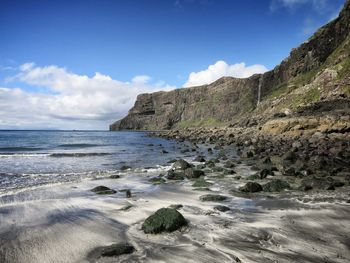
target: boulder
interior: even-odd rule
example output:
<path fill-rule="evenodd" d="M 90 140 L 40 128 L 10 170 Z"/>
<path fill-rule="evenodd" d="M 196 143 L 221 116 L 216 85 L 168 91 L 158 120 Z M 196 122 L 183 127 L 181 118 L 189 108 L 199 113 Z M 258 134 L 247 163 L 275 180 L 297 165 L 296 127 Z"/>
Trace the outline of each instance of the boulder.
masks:
<path fill-rule="evenodd" d="M 109 246 L 103 247 L 101 251 L 101 256 L 104 257 L 110 257 L 117 256 L 125 254 L 129 254 L 133 253 L 135 249 L 134 248 L 133 246 L 127 243 L 116 243 L 118 244 L 113 244 Z"/>
<path fill-rule="evenodd" d="M 218 205 L 214 207 L 214 209 L 219 211 L 222 212 L 226 212 L 230 210 L 230 208 L 226 206 L 220 205 Z"/>
<path fill-rule="evenodd" d="M 181 213 L 179 213 L 176 209 L 170 208 L 162 208 L 158 210 L 152 215 L 147 218 L 142 225 L 142 229 L 147 235 L 147 233 L 156 234 L 163 232 L 172 232 L 178 229 L 183 226 L 187 225 L 187 222 Z"/>
<path fill-rule="evenodd" d="M 182 172 L 178 172 L 171 169 L 167 172 L 167 174 L 166 178 L 169 180 L 184 180 L 185 176 L 186 175 Z"/>
<path fill-rule="evenodd" d="M 112 194 L 116 193 L 116 191 L 105 186 L 98 186 L 90 190 L 91 191 L 97 194 L 101 195 L 108 194 Z"/>
<path fill-rule="evenodd" d="M 199 162 L 205 162 L 206 161 L 204 157 L 202 156 L 197 156 L 194 160 L 194 161 Z"/>
<path fill-rule="evenodd" d="M 189 179 L 193 179 L 198 178 L 205 175 L 205 173 L 201 170 L 196 169 L 192 168 L 187 168 L 184 172 L 185 176 Z"/>
<path fill-rule="evenodd" d="M 344 185 L 344 183 L 340 181 L 336 180 L 331 177 L 324 178 L 316 177 L 312 177 L 310 178 L 306 178 L 301 181 L 301 185 L 300 189 L 305 191 L 313 189 L 324 190 L 333 190 L 337 187 L 340 187 Z"/>
<path fill-rule="evenodd" d="M 213 194 L 208 194 L 206 195 L 200 196 L 200 200 L 202 201 L 217 202 L 224 201 L 228 198 L 226 196 Z"/>
<path fill-rule="evenodd" d="M 290 189 L 290 186 L 288 182 L 279 179 L 275 179 L 269 182 L 264 185 L 263 186 L 263 191 L 268 192 L 279 192 L 285 189 Z"/>
<path fill-rule="evenodd" d="M 182 159 L 180 159 L 173 163 L 173 168 L 176 170 L 184 170 L 191 167 L 191 165 L 189 163 Z"/>
<path fill-rule="evenodd" d="M 261 185 L 259 183 L 253 182 L 249 182 L 247 183 L 243 186 L 238 189 L 242 192 L 251 192 L 249 193 L 259 192 L 263 190 Z"/>

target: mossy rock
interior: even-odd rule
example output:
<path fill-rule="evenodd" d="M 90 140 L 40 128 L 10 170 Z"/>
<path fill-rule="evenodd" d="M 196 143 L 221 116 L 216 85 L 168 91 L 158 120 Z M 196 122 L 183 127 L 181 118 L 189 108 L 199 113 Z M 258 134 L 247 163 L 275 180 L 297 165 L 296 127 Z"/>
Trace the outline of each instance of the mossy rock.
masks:
<path fill-rule="evenodd" d="M 247 180 L 256 180 L 260 179 L 258 175 L 259 174 L 251 174 L 253 175 L 249 175 L 247 178 Z"/>
<path fill-rule="evenodd" d="M 98 186 L 90 190 L 91 191 L 97 194 L 102 195 L 112 194 L 116 193 L 116 191 L 105 186 Z"/>
<path fill-rule="evenodd" d="M 196 180 L 192 185 L 192 187 L 208 187 L 212 185 L 213 184 L 207 181 L 202 178 L 200 178 Z"/>
<path fill-rule="evenodd" d="M 200 196 L 200 200 L 205 202 L 209 201 L 207 202 L 219 202 L 227 200 L 227 197 L 222 195 L 208 194 L 206 195 Z"/>
<path fill-rule="evenodd" d="M 192 168 L 187 168 L 184 172 L 185 176 L 189 179 L 193 179 L 198 178 L 205 175 L 204 171 Z"/>
<path fill-rule="evenodd" d="M 104 257 L 110 257 L 117 256 L 125 254 L 130 254 L 134 252 L 134 250 L 135 250 L 133 246 L 127 243 L 120 243 L 116 244 L 113 244 L 109 246 L 103 248 L 101 252 L 101 256 Z"/>
<path fill-rule="evenodd" d="M 130 254 L 134 252 L 135 248 L 130 244 L 126 243 L 118 243 L 108 246 L 100 247 L 96 248 L 89 253 L 88 258 L 96 260 L 101 257 L 115 257 L 126 254 Z"/>
<path fill-rule="evenodd" d="M 167 178 L 169 180 L 184 180 L 185 176 L 186 175 L 182 172 L 178 172 L 173 170 L 169 170 L 167 173 L 166 179 Z"/>
<path fill-rule="evenodd" d="M 145 220 L 142 226 L 142 230 L 147 234 L 147 233 L 156 234 L 163 232 L 172 232 L 178 229 L 183 226 L 187 225 L 187 222 L 180 212 L 179 214 L 179 212 L 175 209 L 171 208 L 162 208 L 158 210 L 152 215 Z"/>
<path fill-rule="evenodd" d="M 150 182 L 156 185 L 158 184 L 162 184 L 166 182 L 167 181 L 163 178 L 159 177 L 155 177 L 150 179 L 149 178 L 149 182 Z"/>
<path fill-rule="evenodd" d="M 263 191 L 268 192 L 279 192 L 285 189 L 290 189 L 290 184 L 288 182 L 278 179 L 276 179 L 269 182 L 264 185 L 263 186 Z"/>
<path fill-rule="evenodd" d="M 261 185 L 255 182 L 249 182 L 247 183 L 243 186 L 238 189 L 242 192 L 247 192 L 251 193 L 258 192 L 262 191 L 263 189 Z"/>

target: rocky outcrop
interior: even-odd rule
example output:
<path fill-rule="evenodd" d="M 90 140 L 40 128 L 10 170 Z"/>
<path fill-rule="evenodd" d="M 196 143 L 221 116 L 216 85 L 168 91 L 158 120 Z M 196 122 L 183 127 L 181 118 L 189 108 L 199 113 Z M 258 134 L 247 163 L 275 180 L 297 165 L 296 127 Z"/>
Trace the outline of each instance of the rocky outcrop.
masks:
<path fill-rule="evenodd" d="M 266 108 L 271 108 L 272 103 L 288 106 L 284 100 L 274 102 L 265 99 L 285 89 L 304 87 L 299 93 L 308 95 L 307 99 L 313 102 L 322 99 L 319 89 L 324 87 L 331 93 L 333 88 L 346 87 L 350 82 L 349 70 L 345 67 L 345 74 L 340 81 L 338 76 L 339 66 L 336 70 L 325 69 L 324 65 L 332 66 L 349 59 L 350 27 L 350 0 L 347 0 L 338 18 L 319 29 L 311 38 L 297 48 L 293 49 L 288 57 L 272 70 L 261 75 L 257 74 L 245 79 L 240 79 L 229 77 L 224 77 L 210 84 L 196 87 L 178 89 L 168 92 L 159 92 L 148 94 L 142 94 L 138 96 L 134 106 L 126 117 L 110 125 L 110 130 L 123 130 L 127 129 L 140 130 L 156 130 L 202 126 L 226 126 L 239 121 L 250 120 L 257 115 L 262 115 L 261 108 L 270 113 Z M 294 94 L 292 107 L 303 102 L 298 94 Z M 340 82 L 336 85 L 329 85 L 336 77 Z M 257 105 L 264 101 L 263 105 L 257 110 Z M 313 81 L 315 82 L 313 86 L 306 86 Z M 344 53 L 339 52 L 342 46 Z M 345 46 L 344 41 L 349 42 Z"/>

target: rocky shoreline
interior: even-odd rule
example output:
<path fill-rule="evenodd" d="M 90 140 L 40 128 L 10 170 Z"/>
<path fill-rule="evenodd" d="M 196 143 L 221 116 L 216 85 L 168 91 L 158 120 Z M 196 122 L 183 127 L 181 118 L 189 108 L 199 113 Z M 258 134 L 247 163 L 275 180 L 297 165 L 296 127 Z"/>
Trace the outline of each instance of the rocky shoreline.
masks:
<path fill-rule="evenodd" d="M 325 190 L 330 191 L 339 189 L 350 184 L 350 132 L 334 133 L 324 133 L 316 131 L 312 133 L 305 132 L 305 129 L 303 135 L 289 136 L 285 134 L 274 135 L 268 134 L 258 129 L 246 127 L 247 128 L 190 128 L 186 129 L 152 132 L 150 136 L 159 136 L 164 138 L 173 139 L 180 141 L 188 140 L 192 142 L 194 146 L 198 143 L 208 143 L 216 145 L 219 153 L 211 159 L 215 162 L 224 162 L 224 167 L 229 167 L 231 162 L 233 168 L 235 164 L 235 160 L 229 160 L 225 154 L 223 147 L 229 145 L 234 147 L 240 157 L 240 161 L 252 167 L 257 173 L 250 177 L 252 182 L 258 180 L 264 183 L 271 181 L 267 178 L 276 178 L 292 184 L 294 190 L 307 191 L 314 190 L 321 191 Z M 212 148 L 208 148 L 209 154 Z"/>

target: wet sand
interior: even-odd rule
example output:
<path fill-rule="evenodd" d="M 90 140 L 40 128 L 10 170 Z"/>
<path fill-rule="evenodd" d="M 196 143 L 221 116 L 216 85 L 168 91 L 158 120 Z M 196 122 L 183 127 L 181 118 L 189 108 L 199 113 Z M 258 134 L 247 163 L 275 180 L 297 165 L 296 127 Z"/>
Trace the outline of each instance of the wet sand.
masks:
<path fill-rule="evenodd" d="M 145 172 L 132 172 L 122 173 L 120 179 L 110 179 L 86 180 L 80 183 L 46 186 L 26 190 L 6 197 L 2 195 L 0 206 L 0 262 L 25 262 L 29 263 L 54 262 L 316 262 L 350 262 L 350 204 L 346 202 L 349 191 L 326 193 L 311 193 L 307 194 L 288 192 L 267 197 L 262 195 L 239 197 L 231 195 L 228 190 L 242 184 L 239 180 L 228 187 L 226 181 L 217 179 L 214 174 L 207 175 L 207 180 L 213 182 L 212 191 L 198 191 L 193 189 L 191 181 L 175 182 L 158 185 L 149 184 L 148 179 L 170 168 L 165 167 Z M 143 221 L 158 209 L 174 204 L 183 204 L 179 210 L 190 223 L 179 231 L 156 235 L 144 234 L 141 228 Z M 96 247 L 109 245 L 118 242 L 127 242 L 133 245 L 136 250 L 133 254 L 109 258 L 98 258 L 89 253 Z M 226 202 L 201 202 L 199 196 L 210 193 L 218 193 L 229 197 Z M 119 191 L 113 195 L 97 195 L 88 190 L 99 185 L 104 185 Z M 241 165 L 236 169 L 238 175 L 246 176 L 250 173 L 248 167 Z M 227 212 L 220 212 L 213 209 L 217 204 L 228 206 L 231 210 Z M 126 199 L 124 189 L 131 189 L 132 197 Z"/>

